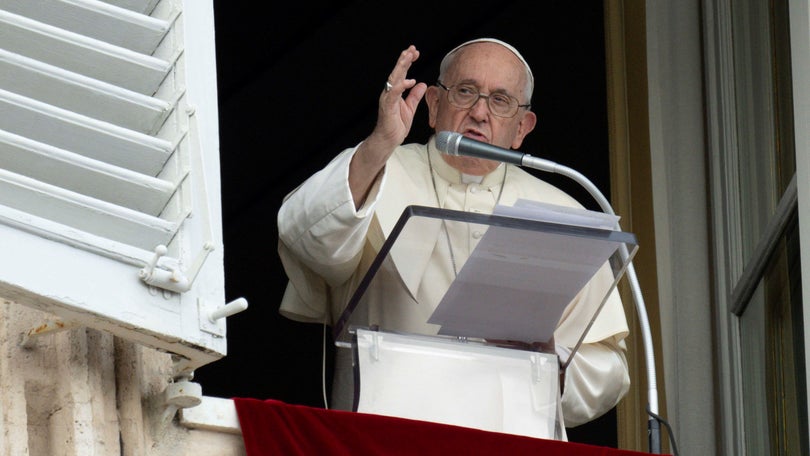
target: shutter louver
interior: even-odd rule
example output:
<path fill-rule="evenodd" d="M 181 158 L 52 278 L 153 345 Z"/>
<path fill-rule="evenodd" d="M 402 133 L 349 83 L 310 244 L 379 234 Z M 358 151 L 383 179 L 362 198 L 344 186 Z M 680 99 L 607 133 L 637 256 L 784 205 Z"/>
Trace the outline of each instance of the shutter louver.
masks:
<path fill-rule="evenodd" d="M 0 113 L 0 155 L 3 165 L 0 204 L 102 238 L 144 250 L 133 263 L 149 258 L 156 245 L 169 245 L 182 222 L 183 210 L 165 211 L 187 171 L 181 170 L 177 159 L 170 163 L 185 132 L 163 128 L 183 89 L 161 87 L 172 69 L 173 62 L 153 55 L 171 28 L 171 23 L 96 0 L 0 0 Z M 88 238 L 82 235 L 78 246 L 86 243 Z M 178 52 L 168 49 L 167 54 L 174 58 Z"/>
<path fill-rule="evenodd" d="M 212 0 L 0 0 L 0 297 L 56 314 L 67 323 L 102 329 L 176 355 L 175 374 L 182 376 L 225 355 L 225 316 L 246 306 L 244 302 L 225 307 L 218 167 L 218 141 Z"/>

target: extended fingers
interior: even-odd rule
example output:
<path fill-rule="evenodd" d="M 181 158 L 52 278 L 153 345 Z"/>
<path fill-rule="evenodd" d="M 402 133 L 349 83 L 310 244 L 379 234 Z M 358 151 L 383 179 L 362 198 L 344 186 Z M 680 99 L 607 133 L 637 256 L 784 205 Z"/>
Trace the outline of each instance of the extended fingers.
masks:
<path fill-rule="evenodd" d="M 418 59 L 420 54 L 413 44 L 406 49 L 402 51 L 395 66 L 389 76 L 386 83 L 385 90 L 387 92 L 393 91 L 399 94 L 412 87 L 417 83 L 414 79 L 406 79 L 407 73 L 414 61 Z"/>

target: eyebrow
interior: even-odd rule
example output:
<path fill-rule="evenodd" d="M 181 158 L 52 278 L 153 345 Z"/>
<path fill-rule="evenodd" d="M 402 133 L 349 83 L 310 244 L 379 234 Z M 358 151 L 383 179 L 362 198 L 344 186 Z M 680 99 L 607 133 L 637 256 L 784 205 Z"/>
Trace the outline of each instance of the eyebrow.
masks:
<path fill-rule="evenodd" d="M 476 80 L 470 79 L 465 79 L 455 83 L 454 86 L 463 85 L 470 85 L 474 86 L 480 91 L 479 85 Z M 504 94 L 515 98 L 519 100 L 518 98 L 507 90 L 503 88 L 498 88 L 488 93 L 493 93 Z"/>

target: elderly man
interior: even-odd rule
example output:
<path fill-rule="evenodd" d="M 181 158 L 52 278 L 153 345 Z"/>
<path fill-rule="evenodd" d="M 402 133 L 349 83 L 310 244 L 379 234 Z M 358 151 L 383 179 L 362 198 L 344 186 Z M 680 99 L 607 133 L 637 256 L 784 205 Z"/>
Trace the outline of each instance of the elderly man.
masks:
<path fill-rule="evenodd" d="M 379 98 L 378 118 L 373 132 L 355 147 L 345 150 L 286 197 L 278 215 L 280 255 L 290 281 L 279 311 L 288 318 L 333 325 L 405 207 L 419 205 L 490 214 L 497 204 L 511 204 L 520 198 L 573 207 L 582 206 L 566 193 L 513 165 L 485 159 L 442 154 L 431 137 L 426 144 L 402 144 L 410 130 L 418 104 L 424 97 L 429 111 L 429 125 L 436 131 L 450 131 L 503 148 L 517 149 L 535 126 L 538 117 L 530 110 L 534 79 L 528 63 L 514 47 L 497 39 L 483 38 L 466 42 L 449 52 L 441 63 L 439 79 L 433 86 L 406 77 L 420 53 L 413 45 L 401 52 Z M 598 417 L 617 404 L 630 387 L 623 341 L 629 331 L 621 302 L 613 292 L 566 370 L 562 399 L 565 426 L 572 427 Z M 386 322 L 387 329 L 417 333 L 436 332 L 423 322 L 439 302 L 438 290 L 446 290 L 447 263 L 446 253 L 475 247 L 471 237 L 461 232 L 435 239 L 436 248 L 415 291 L 406 289 L 386 299 L 411 304 L 397 307 L 397 313 Z M 600 300 L 583 291 L 567 308 L 553 335 L 557 352 L 564 359 L 584 331 Z M 351 409 L 352 387 L 350 356 L 338 350 L 332 408 Z M 450 249 L 441 242 L 452 242 Z"/>

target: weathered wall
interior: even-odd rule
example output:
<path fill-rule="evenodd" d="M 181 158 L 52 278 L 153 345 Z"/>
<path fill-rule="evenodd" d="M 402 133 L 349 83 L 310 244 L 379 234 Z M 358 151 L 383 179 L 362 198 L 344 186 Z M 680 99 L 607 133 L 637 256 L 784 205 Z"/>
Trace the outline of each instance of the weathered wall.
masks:
<path fill-rule="evenodd" d="M 0 456 L 86 456 L 90 455 L 131 456 L 174 456 L 189 455 L 243 456 L 245 451 L 241 435 L 185 428 L 178 423 L 177 414 L 165 405 L 163 392 L 171 379 L 171 356 L 124 340 L 103 332 L 82 327 L 63 327 L 51 315 L 5 300 L 0 303 Z M 28 332 L 44 326 L 57 329 L 26 338 Z"/>

